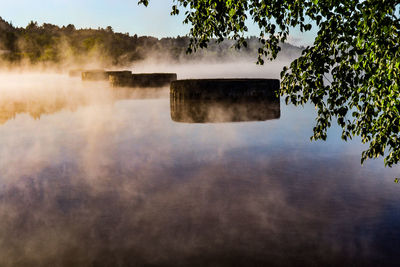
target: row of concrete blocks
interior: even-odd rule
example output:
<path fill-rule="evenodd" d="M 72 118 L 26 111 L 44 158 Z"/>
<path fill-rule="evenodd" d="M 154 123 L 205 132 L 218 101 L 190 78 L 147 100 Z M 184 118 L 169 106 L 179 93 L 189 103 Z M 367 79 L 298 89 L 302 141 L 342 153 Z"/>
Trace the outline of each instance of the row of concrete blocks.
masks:
<path fill-rule="evenodd" d="M 83 81 L 109 81 L 112 87 L 160 87 L 167 86 L 173 81 L 177 80 L 177 74 L 173 73 L 146 73 L 134 74 L 130 71 L 110 71 L 98 70 L 84 71 L 74 70 L 70 72 L 70 76 L 78 76 L 78 73 L 81 73 L 81 77 Z"/>
<path fill-rule="evenodd" d="M 194 123 L 217 122 L 262 121 L 280 118 L 280 103 L 279 94 L 280 82 L 276 79 L 201 79 L 177 80 L 176 74 L 170 73 L 138 74 L 133 74 L 129 71 L 111 71 L 107 72 L 98 70 L 100 71 L 86 71 L 82 72 L 82 80 L 90 81 L 109 80 L 113 87 L 154 87 L 170 85 L 170 91 L 171 119 L 177 122 L 190 122 Z"/>

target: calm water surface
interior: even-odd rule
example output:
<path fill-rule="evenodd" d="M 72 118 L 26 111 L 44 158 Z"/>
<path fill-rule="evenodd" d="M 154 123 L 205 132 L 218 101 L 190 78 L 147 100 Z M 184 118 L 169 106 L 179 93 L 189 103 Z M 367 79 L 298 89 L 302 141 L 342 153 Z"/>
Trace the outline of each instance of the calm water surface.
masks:
<path fill-rule="evenodd" d="M 134 91 L 112 90 L 104 83 L 82 84 L 79 80 L 57 75 L 2 74 L 0 78 L 0 229 L 0 266 L 302 266 L 361 266 L 396 265 L 400 263 L 400 185 L 392 181 L 400 175 L 400 168 L 384 168 L 381 160 L 371 160 L 360 166 L 360 154 L 363 148 L 358 139 L 348 143 L 341 141 L 339 128 L 331 128 L 327 142 L 310 142 L 315 113 L 313 107 L 297 108 L 280 103 L 271 108 L 273 115 L 264 118 L 248 116 L 248 120 L 239 114 L 239 122 L 229 122 L 231 114 L 243 112 L 238 108 L 226 112 L 227 106 L 213 109 L 209 118 L 220 118 L 217 123 L 187 123 L 174 121 L 171 116 L 177 107 L 170 104 L 168 87 L 161 90 Z"/>

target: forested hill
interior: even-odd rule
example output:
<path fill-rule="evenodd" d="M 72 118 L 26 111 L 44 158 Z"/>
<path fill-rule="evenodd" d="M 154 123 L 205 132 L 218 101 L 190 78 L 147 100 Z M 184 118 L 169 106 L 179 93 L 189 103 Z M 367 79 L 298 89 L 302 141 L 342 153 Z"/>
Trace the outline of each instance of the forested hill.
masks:
<path fill-rule="evenodd" d="M 230 49 L 232 42 L 226 41 L 221 44 L 211 43 L 207 50 L 202 50 L 194 54 L 186 55 L 186 49 L 189 43 L 189 37 L 164 38 L 160 39 L 147 36 L 131 36 L 127 33 L 115 33 L 111 27 L 95 29 L 77 29 L 72 24 L 60 27 L 56 25 L 46 23 L 42 25 L 32 22 L 24 28 L 15 27 L 0 17 L 0 61 L 4 64 L 12 64 L 27 63 L 35 65 L 39 63 L 54 64 L 62 63 L 67 64 L 83 65 L 88 62 L 93 61 L 103 66 L 124 66 L 150 57 L 156 59 L 165 59 L 178 62 L 204 59 L 221 60 L 231 60 L 240 57 L 250 57 L 256 61 L 259 38 L 253 37 L 247 39 L 248 47 L 240 50 Z M 301 48 L 286 43 L 282 48 L 282 56 L 292 58 L 301 53 Z"/>

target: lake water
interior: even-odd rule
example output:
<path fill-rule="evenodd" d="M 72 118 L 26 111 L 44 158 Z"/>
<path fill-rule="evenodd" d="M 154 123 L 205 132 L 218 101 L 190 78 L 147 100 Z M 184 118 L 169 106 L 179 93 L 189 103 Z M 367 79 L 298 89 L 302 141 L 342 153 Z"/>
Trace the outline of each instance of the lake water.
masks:
<path fill-rule="evenodd" d="M 329 132 L 327 142 L 310 142 L 315 114 L 315 108 L 286 106 L 282 101 L 271 108 L 272 115 L 264 117 L 240 116 L 231 122 L 224 112 L 226 106 L 214 109 L 212 115 L 219 118 L 215 123 L 203 118 L 201 123 L 178 122 L 171 117 L 178 107 L 170 105 L 169 89 L 149 90 L 113 90 L 102 82 L 86 83 L 62 75 L 22 74 L 0 74 L 0 266 L 328 266 L 362 266 L 395 265 L 400 263 L 400 184 L 394 183 L 394 178 L 400 176 L 400 167 L 384 168 L 382 160 L 370 160 L 360 166 L 361 146 L 359 138 L 347 143 L 340 139 L 340 129 L 333 127 Z M 229 112 L 241 113 L 240 108 Z"/>

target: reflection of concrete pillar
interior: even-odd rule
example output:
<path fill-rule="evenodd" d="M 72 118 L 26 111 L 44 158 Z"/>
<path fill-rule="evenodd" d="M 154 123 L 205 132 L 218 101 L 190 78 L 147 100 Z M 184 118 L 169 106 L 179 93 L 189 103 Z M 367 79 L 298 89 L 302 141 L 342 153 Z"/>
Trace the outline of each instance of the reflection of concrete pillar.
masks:
<path fill-rule="evenodd" d="M 171 97 L 170 105 L 171 119 L 176 122 L 197 123 L 211 123 L 234 122 L 257 121 L 266 121 L 280 118 L 280 104 L 279 97 L 275 100 L 264 99 L 260 100 L 238 100 L 234 101 L 230 100 L 189 100 L 182 98 L 175 98 Z"/>
<path fill-rule="evenodd" d="M 280 118 L 280 102 L 278 94 L 279 80 L 244 79 L 230 79 L 228 80 L 188 80 L 176 81 L 171 84 L 170 97 L 170 107 L 172 120 L 177 122 L 198 123 L 227 122 L 254 121 L 262 121 Z"/>

